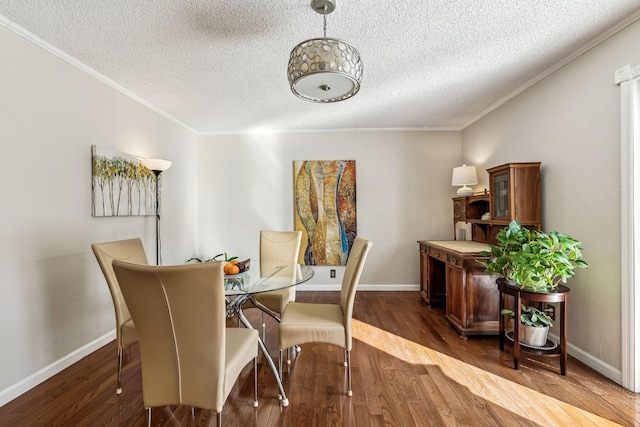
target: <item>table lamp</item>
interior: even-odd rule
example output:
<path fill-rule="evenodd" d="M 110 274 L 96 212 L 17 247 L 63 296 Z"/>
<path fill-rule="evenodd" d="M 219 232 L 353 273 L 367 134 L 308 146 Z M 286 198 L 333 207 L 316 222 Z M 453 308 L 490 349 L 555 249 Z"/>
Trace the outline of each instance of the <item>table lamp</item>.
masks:
<path fill-rule="evenodd" d="M 468 166 L 464 163 L 463 166 L 454 168 L 452 178 L 452 186 L 458 186 L 462 185 L 462 187 L 457 190 L 457 195 L 460 197 L 467 197 L 473 195 L 473 189 L 466 185 L 473 185 L 477 184 L 477 177 L 476 170 L 475 166 Z"/>
<path fill-rule="evenodd" d="M 160 227 L 160 213 L 159 190 L 158 179 L 160 174 L 166 170 L 171 166 L 172 162 L 167 160 L 159 159 L 143 159 L 142 164 L 152 171 L 155 175 L 156 199 L 156 265 L 161 265 L 161 250 Z"/>

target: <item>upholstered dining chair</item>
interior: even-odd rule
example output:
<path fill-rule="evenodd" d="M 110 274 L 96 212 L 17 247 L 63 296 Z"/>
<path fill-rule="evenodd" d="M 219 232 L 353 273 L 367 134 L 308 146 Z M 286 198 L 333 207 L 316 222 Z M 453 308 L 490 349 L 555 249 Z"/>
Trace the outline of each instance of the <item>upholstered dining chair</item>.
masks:
<path fill-rule="evenodd" d="M 138 265 L 116 260 L 113 264 L 113 268 L 137 329 L 140 343 L 144 406 L 147 410 L 147 425 L 151 425 L 152 408 L 169 405 L 183 405 L 216 411 L 219 426 L 221 425 L 223 405 L 244 367 L 253 360 L 254 372 L 254 407 L 257 407 L 257 370 L 258 332 L 253 328 L 226 328 L 226 306 L 224 292 L 223 262 L 161 266 Z"/>
<path fill-rule="evenodd" d="M 302 235 L 301 231 L 263 231 L 260 231 L 260 254 L 261 270 L 267 264 L 273 261 L 297 262 L 301 243 Z M 295 286 L 280 290 L 266 292 L 255 295 L 255 300 L 280 317 L 288 303 L 295 301 Z M 263 320 L 262 328 L 263 340 L 265 337 L 266 325 L 264 321 L 264 312 L 262 312 Z M 243 310 L 250 308 L 255 307 L 249 300 L 243 307 Z"/>
<path fill-rule="evenodd" d="M 332 344 L 343 348 L 345 352 L 345 365 L 347 369 L 348 386 L 347 395 L 352 396 L 350 352 L 352 348 L 352 314 L 357 286 L 372 242 L 360 237 L 356 237 L 351 249 L 347 262 L 341 289 L 339 304 L 302 303 L 296 302 L 288 304 L 279 323 L 278 336 L 280 376 L 282 373 L 282 366 L 283 350 L 293 346 L 308 343 L 323 343 Z"/>
<path fill-rule="evenodd" d="M 91 246 L 103 273 L 110 291 L 115 311 L 116 325 L 116 339 L 118 354 L 117 383 L 116 394 L 122 394 L 122 374 L 123 350 L 129 345 L 138 341 L 137 333 L 126 304 L 124 300 L 116 277 L 112 267 L 112 261 L 115 259 L 126 260 L 133 263 L 144 264 L 148 264 L 146 254 L 142 242 L 138 237 L 132 239 L 92 244 Z"/>

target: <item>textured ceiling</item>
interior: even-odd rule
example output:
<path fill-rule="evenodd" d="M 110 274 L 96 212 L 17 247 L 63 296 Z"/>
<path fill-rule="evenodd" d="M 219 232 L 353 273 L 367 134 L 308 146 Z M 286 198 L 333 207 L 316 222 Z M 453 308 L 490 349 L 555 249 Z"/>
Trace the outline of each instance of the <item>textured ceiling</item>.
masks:
<path fill-rule="evenodd" d="M 290 51 L 298 42 L 322 35 L 322 17 L 311 9 L 309 0 L 260 1 L 256 0 L 0 0 L 0 22 L 32 39 L 41 40 L 122 87 L 193 130 L 204 133 L 283 130 L 379 129 L 383 128 L 460 129 L 581 50 L 640 16 L 640 0 L 371 0 L 337 0 L 337 10 L 327 17 L 327 35 L 346 40 L 359 49 L 365 69 L 361 90 L 354 98 L 334 104 L 314 104 L 295 97 L 288 87 L 286 71 Z"/>

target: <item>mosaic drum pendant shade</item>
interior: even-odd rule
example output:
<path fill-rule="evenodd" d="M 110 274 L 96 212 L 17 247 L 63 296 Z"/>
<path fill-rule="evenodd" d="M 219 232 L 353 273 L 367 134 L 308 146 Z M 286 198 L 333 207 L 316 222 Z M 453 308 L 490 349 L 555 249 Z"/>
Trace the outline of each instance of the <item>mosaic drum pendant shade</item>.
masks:
<path fill-rule="evenodd" d="M 347 42 L 338 39 L 326 37 L 326 15 L 332 12 L 335 7 L 335 2 L 331 0 L 314 0 L 311 6 L 317 12 L 324 15 L 325 24 L 324 31 L 324 37 L 306 40 L 297 45 L 291 52 L 288 67 L 288 77 L 291 89 L 296 96 L 312 102 L 325 103 L 341 101 L 350 98 L 359 91 L 363 68 L 361 58 L 356 48 Z"/>

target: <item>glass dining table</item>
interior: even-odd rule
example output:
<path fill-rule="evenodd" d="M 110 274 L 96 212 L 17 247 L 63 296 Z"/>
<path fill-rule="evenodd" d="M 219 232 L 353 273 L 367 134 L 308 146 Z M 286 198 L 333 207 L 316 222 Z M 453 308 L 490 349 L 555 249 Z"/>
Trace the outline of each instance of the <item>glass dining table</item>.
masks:
<path fill-rule="evenodd" d="M 262 260 L 257 268 L 252 268 L 248 271 L 235 275 L 225 275 L 225 296 L 227 304 L 227 318 L 237 315 L 239 320 L 245 327 L 254 329 L 242 311 L 242 307 L 247 301 L 251 301 L 255 306 L 278 321 L 280 320 L 278 314 L 273 312 L 256 300 L 255 295 L 265 292 L 283 289 L 300 284 L 312 278 L 315 273 L 310 266 L 297 263 L 278 261 L 268 261 Z M 275 377 L 280 393 L 279 397 L 284 407 L 288 406 L 288 399 L 283 388 L 282 381 L 275 364 L 261 336 L 259 334 L 259 347 Z"/>

